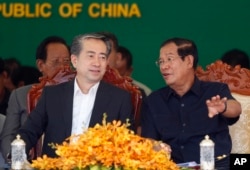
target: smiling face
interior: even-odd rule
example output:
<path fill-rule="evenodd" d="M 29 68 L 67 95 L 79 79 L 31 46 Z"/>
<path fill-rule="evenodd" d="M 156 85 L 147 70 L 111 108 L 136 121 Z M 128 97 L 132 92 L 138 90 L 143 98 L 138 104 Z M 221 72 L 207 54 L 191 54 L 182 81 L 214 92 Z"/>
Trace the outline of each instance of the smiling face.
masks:
<path fill-rule="evenodd" d="M 76 68 L 77 74 L 76 78 L 80 86 L 84 86 L 89 85 L 91 86 L 95 84 L 100 81 L 105 73 L 107 65 L 107 48 L 104 42 L 99 39 L 90 38 L 82 40 L 82 47 L 80 52 L 78 56 L 72 54 L 71 56 L 71 60 L 74 67 Z"/>
<path fill-rule="evenodd" d="M 171 43 L 164 45 L 160 50 L 160 56 L 158 60 L 159 68 L 160 66 L 160 71 L 165 81 L 170 87 L 179 86 L 183 85 L 192 74 L 193 77 L 193 57 L 190 55 L 186 56 L 182 59 L 178 54 L 177 49 L 178 51 L 178 47 L 173 43 Z"/>

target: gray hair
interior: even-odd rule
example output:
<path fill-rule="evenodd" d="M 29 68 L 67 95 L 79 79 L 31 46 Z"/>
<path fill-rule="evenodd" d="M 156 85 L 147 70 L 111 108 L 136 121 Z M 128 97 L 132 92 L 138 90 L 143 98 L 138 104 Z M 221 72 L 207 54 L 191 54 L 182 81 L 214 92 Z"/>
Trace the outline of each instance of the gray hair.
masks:
<path fill-rule="evenodd" d="M 86 33 L 88 34 L 84 34 L 76 36 L 73 40 L 72 45 L 71 43 L 71 47 L 70 51 L 72 55 L 73 54 L 77 56 L 79 55 L 82 49 L 82 44 L 83 40 L 88 39 L 97 39 L 101 40 L 105 43 L 107 50 L 106 52 L 107 56 L 108 57 L 111 51 L 111 43 L 109 39 L 105 36 L 101 34 L 97 33 Z"/>

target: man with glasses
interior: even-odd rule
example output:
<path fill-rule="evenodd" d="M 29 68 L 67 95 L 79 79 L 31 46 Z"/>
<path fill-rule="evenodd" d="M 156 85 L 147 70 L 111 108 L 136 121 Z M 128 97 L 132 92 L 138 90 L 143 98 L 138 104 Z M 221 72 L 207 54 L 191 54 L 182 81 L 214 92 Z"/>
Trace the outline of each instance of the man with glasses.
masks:
<path fill-rule="evenodd" d="M 141 114 L 142 120 L 142 136 L 162 141 L 171 146 L 171 157 L 176 163 L 180 163 L 192 161 L 200 162 L 200 152 L 199 143 L 204 139 L 205 135 L 209 135 L 210 139 L 214 141 L 215 145 L 215 157 L 223 155 L 229 155 L 232 147 L 228 126 L 231 125 L 237 121 L 241 112 L 241 105 L 233 98 L 227 85 L 222 83 L 200 81 L 195 75 L 195 71 L 198 61 L 198 54 L 196 46 L 192 41 L 181 38 L 173 38 L 163 42 L 160 48 L 160 56 L 157 62 L 156 62 L 160 69 L 160 72 L 167 85 L 167 86 L 160 89 L 154 92 L 148 97 L 146 102 L 142 106 Z M 214 164 L 218 168 L 229 169 L 229 158 L 228 156 Z"/>
<path fill-rule="evenodd" d="M 27 104 L 27 95 L 33 84 L 31 84 L 13 90 L 11 94 L 9 99 L 5 122 L 3 128 L 1 135 L 1 148 L 3 156 L 8 163 L 9 157 L 11 146 L 10 148 L 11 143 L 16 136 L 17 131 L 26 120 L 28 115 Z M 36 65 L 38 69 L 42 74 L 44 76 L 50 77 L 54 75 L 57 70 L 64 65 L 70 65 L 70 52 L 68 46 L 66 42 L 62 37 L 56 36 L 48 36 L 41 41 L 37 48 L 35 57 L 36 61 Z"/>
<path fill-rule="evenodd" d="M 71 61 L 76 70 L 76 78 L 72 81 L 53 86 L 48 86 L 44 88 L 41 96 L 35 108 L 31 113 L 24 125 L 20 129 L 18 133 L 25 142 L 27 151 L 28 151 L 35 145 L 42 134 L 44 133 L 44 138 L 43 143 L 42 154 L 46 154 L 50 157 L 56 157 L 55 150 L 48 145 L 50 143 L 56 143 L 60 144 L 67 138 L 72 135 L 77 135 L 82 133 L 89 127 L 94 127 L 97 123 L 102 124 L 104 112 L 108 115 L 106 121 L 110 122 L 114 120 L 121 120 L 124 124 L 128 118 L 134 131 L 132 105 L 130 93 L 115 86 L 101 81 L 106 70 L 108 57 L 111 47 L 110 42 L 104 35 L 93 33 L 76 36 L 74 39 L 71 48 Z"/>

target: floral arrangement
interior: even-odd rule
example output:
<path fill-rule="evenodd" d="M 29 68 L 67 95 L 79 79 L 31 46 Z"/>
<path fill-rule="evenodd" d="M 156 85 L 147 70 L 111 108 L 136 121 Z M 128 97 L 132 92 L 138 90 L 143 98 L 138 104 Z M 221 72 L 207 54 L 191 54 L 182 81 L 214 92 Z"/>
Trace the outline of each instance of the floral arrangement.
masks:
<path fill-rule="evenodd" d="M 103 170 L 176 170 L 180 168 L 170 159 L 170 155 L 163 151 L 155 151 L 153 148 L 155 143 L 152 140 L 135 135 L 134 132 L 128 129 L 129 123 L 122 124 L 120 121 L 106 122 L 106 117 L 104 114 L 102 125 L 98 124 L 94 127 L 89 129 L 81 135 L 76 136 L 72 136 L 65 140 L 61 145 L 57 144 L 51 144 L 52 147 L 56 149 L 57 158 L 50 158 L 45 155 L 34 160 L 31 165 L 34 169 L 45 170 L 57 169 L 60 170 Z"/>

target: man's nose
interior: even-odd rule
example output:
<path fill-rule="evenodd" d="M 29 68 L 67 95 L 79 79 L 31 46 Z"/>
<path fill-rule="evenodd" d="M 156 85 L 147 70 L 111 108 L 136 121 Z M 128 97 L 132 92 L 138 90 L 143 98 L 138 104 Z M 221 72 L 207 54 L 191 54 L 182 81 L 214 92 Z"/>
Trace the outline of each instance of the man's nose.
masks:
<path fill-rule="evenodd" d="M 162 69 L 166 69 L 170 67 L 170 62 L 166 61 L 165 61 L 161 63 L 160 68 Z"/>

